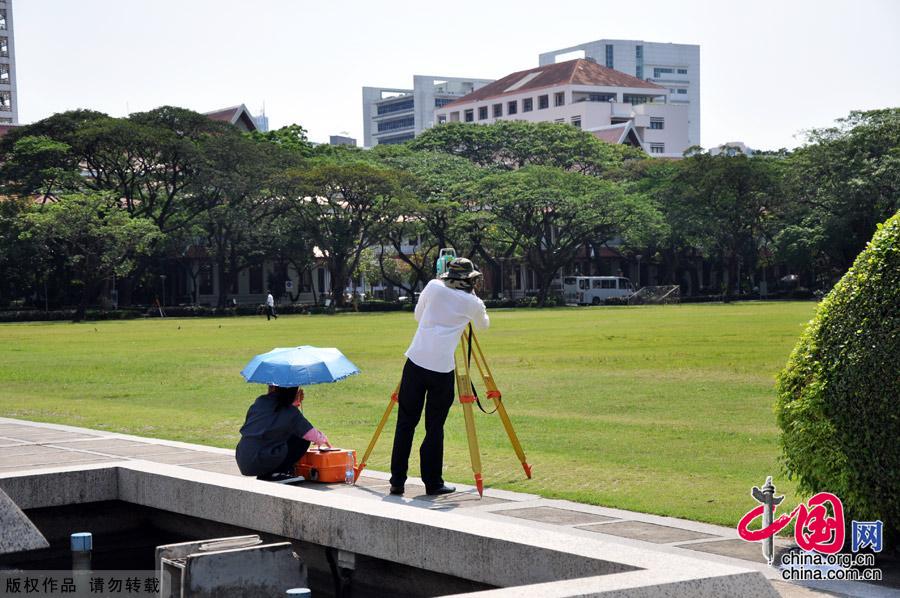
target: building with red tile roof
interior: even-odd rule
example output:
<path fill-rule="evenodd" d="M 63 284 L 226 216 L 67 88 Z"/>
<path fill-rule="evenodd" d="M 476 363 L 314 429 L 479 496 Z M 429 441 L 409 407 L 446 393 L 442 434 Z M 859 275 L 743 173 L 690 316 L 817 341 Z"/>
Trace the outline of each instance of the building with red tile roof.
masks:
<path fill-rule="evenodd" d="M 686 106 L 667 102 L 669 89 L 585 59 L 577 59 L 514 72 L 435 110 L 435 123 L 466 122 L 488 124 L 502 120 L 564 123 L 593 133 L 600 138 L 611 143 L 628 143 L 643 148 L 648 154 L 679 158 L 688 146 L 688 118 Z"/>

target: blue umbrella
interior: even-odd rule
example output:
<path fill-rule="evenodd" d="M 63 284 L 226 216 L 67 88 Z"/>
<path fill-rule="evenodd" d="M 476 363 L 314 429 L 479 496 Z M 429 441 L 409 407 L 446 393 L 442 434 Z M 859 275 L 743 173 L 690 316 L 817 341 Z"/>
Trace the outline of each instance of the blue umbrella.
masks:
<path fill-rule="evenodd" d="M 359 369 L 336 348 L 322 348 L 309 346 L 278 348 L 254 357 L 240 373 L 248 382 L 267 384 L 285 387 L 305 386 L 322 383 L 332 383 L 354 374 L 359 373 Z"/>

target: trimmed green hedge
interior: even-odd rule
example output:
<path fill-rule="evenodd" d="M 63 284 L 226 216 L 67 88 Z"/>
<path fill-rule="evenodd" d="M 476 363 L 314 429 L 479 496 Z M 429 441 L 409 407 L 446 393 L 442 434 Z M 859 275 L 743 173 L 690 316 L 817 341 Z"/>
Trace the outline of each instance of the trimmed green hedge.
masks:
<path fill-rule="evenodd" d="M 782 430 L 782 446 L 787 473 L 798 479 L 800 491 L 807 492 L 831 491 L 843 500 L 848 520 L 883 520 L 886 535 L 895 542 L 900 535 L 900 216 L 899 212 L 882 225 L 852 267 L 821 303 L 778 378 L 777 420 Z"/>

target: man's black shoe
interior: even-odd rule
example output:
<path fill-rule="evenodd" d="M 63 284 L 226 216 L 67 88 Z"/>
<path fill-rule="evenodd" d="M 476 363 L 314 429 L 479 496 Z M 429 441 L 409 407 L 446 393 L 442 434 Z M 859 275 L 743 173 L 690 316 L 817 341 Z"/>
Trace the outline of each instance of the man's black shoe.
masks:
<path fill-rule="evenodd" d="M 432 496 L 448 494 L 454 493 L 457 489 L 453 486 L 443 485 L 441 487 L 429 489 L 426 489 L 426 494 Z"/>
<path fill-rule="evenodd" d="M 390 488 L 390 494 L 393 495 L 403 495 L 405 490 L 404 486 L 393 486 L 393 484 Z"/>

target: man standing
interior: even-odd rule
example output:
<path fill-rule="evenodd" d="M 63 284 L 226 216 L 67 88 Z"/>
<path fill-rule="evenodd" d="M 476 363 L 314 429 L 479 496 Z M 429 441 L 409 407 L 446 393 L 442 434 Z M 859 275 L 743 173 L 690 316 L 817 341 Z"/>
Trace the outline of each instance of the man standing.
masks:
<path fill-rule="evenodd" d="M 274 298 L 270 290 L 267 293 L 266 305 L 267 321 L 274 317 L 276 320 L 278 316 L 275 312 L 275 305 Z"/>
<path fill-rule="evenodd" d="M 473 292 L 481 276 L 469 259 L 457 258 L 449 262 L 446 273 L 426 285 L 415 308 L 415 318 L 419 325 L 411 344 L 405 354 L 407 358 L 403 371 L 398 398 L 398 414 L 391 463 L 391 494 L 403 495 L 414 433 L 424 407 L 425 415 L 425 437 L 420 448 L 421 476 L 429 496 L 455 492 L 455 487 L 445 485 L 442 477 L 444 424 L 454 398 L 454 353 L 464 329 L 470 321 L 477 329 L 485 329 L 490 325 L 484 302 Z"/>

